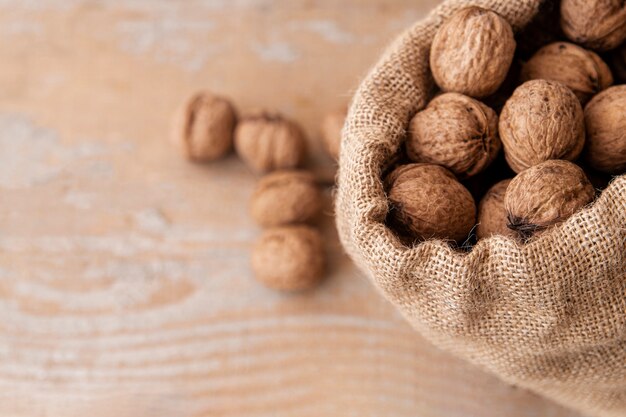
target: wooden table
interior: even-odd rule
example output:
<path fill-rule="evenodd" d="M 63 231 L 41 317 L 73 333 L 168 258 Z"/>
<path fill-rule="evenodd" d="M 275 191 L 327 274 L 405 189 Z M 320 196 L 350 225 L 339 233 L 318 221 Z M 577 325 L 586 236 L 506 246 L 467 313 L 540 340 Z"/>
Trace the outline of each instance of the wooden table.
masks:
<path fill-rule="evenodd" d="M 309 133 L 315 164 L 329 169 L 332 163 L 319 152 L 318 127 L 323 113 L 346 102 L 362 76 L 393 36 L 432 9 L 436 0 L 236 0 L 135 0 L 123 2 L 90 0 L 0 1 L 0 370 L 0 416 L 462 416 L 576 416 L 532 394 L 510 386 L 432 347 L 412 330 L 345 258 L 332 227 L 330 209 L 322 222 L 330 256 L 330 276 L 320 289 L 305 294 L 284 295 L 262 288 L 253 278 L 248 265 L 249 248 L 259 232 L 247 215 L 246 203 L 256 180 L 235 157 L 209 166 L 193 166 L 183 161 L 167 141 L 170 116 L 183 98 L 195 90 L 205 87 L 232 97 L 243 111 L 257 106 L 276 108 L 300 121 Z"/>

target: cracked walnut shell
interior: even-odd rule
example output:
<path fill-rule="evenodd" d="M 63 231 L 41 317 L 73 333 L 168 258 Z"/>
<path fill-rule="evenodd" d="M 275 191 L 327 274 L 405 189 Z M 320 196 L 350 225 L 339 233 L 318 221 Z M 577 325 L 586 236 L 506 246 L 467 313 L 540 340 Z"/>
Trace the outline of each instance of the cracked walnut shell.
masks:
<path fill-rule="evenodd" d="M 501 147 L 500 140 L 497 133 L 498 117 L 491 108 L 476 100 L 458 93 L 444 93 L 433 99 L 424 110 L 417 113 L 410 122 L 409 133 L 406 144 L 407 154 L 412 161 L 430 163 L 441 165 L 449 169 L 460 178 L 466 178 L 474 175 L 486 169 L 497 155 Z"/>
<path fill-rule="evenodd" d="M 570 89 L 560 83 L 543 80 L 531 80 L 519 86 L 505 104 L 499 118 L 499 131 L 507 162 L 514 171 L 518 173 L 529 167 L 551 159 L 575 160 L 583 149 L 585 138 L 583 111 L 578 99 Z"/>
<path fill-rule="evenodd" d="M 450 19 L 443 23 L 434 36 L 430 53 L 430 67 L 436 83 L 445 92 L 456 92 L 479 98 L 487 96 L 495 92 L 505 79 L 513 58 L 516 44 L 511 26 L 507 21 L 495 12 L 478 7 L 472 6 L 457 11 Z"/>

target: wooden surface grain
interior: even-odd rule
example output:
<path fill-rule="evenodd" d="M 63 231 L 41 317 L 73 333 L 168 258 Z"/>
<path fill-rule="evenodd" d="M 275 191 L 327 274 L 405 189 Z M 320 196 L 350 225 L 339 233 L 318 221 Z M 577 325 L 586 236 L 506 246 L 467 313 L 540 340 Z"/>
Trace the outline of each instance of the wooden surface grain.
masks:
<path fill-rule="evenodd" d="M 0 0 L 0 318 L 0 415 L 5 416 L 431 416 L 576 416 L 526 391 L 508 385 L 434 348 L 418 336 L 351 265 L 336 239 L 329 208 L 322 222 L 330 259 L 329 279 L 316 291 L 288 296 L 267 290 L 255 282 L 248 267 L 248 251 L 259 232 L 247 215 L 246 203 L 256 179 L 233 157 L 207 167 L 186 164 L 167 142 L 170 116 L 181 100 L 195 89 L 208 88 L 232 97 L 242 111 L 256 107 L 273 107 L 299 120 L 307 131 L 315 157 L 312 163 L 332 173 L 332 164 L 319 153 L 318 126 L 323 113 L 346 102 L 361 77 L 393 36 L 431 9 L 436 0 L 293 0 L 191 0 L 187 1 Z"/>

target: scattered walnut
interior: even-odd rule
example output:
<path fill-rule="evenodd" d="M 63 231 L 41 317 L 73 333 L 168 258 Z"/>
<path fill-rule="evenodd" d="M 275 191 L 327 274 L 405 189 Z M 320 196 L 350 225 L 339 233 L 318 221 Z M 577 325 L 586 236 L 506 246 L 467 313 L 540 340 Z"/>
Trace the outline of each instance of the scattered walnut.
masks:
<path fill-rule="evenodd" d="M 303 161 L 306 151 L 306 143 L 303 132 L 296 123 L 283 117 L 279 114 L 266 112 L 257 112 L 243 118 L 239 123 L 235 131 L 235 147 L 239 156 L 254 171 L 261 173 L 279 169 L 297 168 Z"/>
<path fill-rule="evenodd" d="M 236 122 L 236 115 L 234 107 L 227 99 L 212 94 L 206 91 L 202 91 L 191 96 L 184 104 L 175 115 L 172 133 L 173 141 L 182 148 L 185 155 L 189 160 L 197 162 L 207 162 L 223 157 L 232 149 L 233 133 Z"/>
<path fill-rule="evenodd" d="M 614 81 L 608 65 L 595 53 L 568 42 L 557 42 L 545 46 L 535 53 L 532 57 L 523 67 L 521 75 L 523 81 L 535 79 L 542 79 L 560 82 L 571 89 L 579 99 L 583 105 L 596 93 L 609 87 Z"/>
<path fill-rule="evenodd" d="M 626 172 L 626 85 L 619 85 L 607 89 L 595 96 L 585 107 L 584 114 L 587 133 L 587 142 L 585 152 L 586 159 L 590 166 L 600 171 L 613 174 L 620 174 Z"/>
<path fill-rule="evenodd" d="M 609 50 L 615 48 L 626 39 L 626 3 L 622 0 L 562 0 L 560 8 L 561 12 L 561 26 L 566 36 L 573 41 L 593 49 L 602 50 Z"/>
<path fill-rule="evenodd" d="M 323 276 L 325 265 L 325 258 L 321 235 L 317 230 L 308 226 L 288 226 L 266 230 L 254 246 L 251 259 L 252 268 L 257 279 L 270 288 L 287 291 L 295 291 L 308 289 L 315 286 Z"/>
<path fill-rule="evenodd" d="M 409 134 L 406 145 L 408 156 L 412 161 L 430 163 L 441 165 L 449 169 L 460 178 L 466 178 L 474 175 L 484 170 L 495 158 L 501 147 L 497 131 L 498 118 L 494 111 L 479 101 L 458 93 L 444 93 L 432 100 L 424 110 L 417 113 L 410 123 Z"/>
<path fill-rule="evenodd" d="M 508 186 L 505 194 L 504 203 L 507 213 L 509 228 L 518 234 L 521 239 L 527 240 L 542 233 L 549 228 L 564 221 L 581 208 L 590 203 L 594 198 L 595 190 L 580 167 L 570 162 L 561 160 L 550 160 L 534 166 L 517 175 Z"/>
<path fill-rule="evenodd" d="M 504 196 L 511 179 L 507 179 L 497 183 L 489 189 L 480 202 L 478 208 L 478 222 L 476 232 L 478 239 L 486 238 L 493 235 L 499 235 L 511 237 L 518 237 L 513 231 L 507 227 L 508 222 L 507 215 L 504 205 Z"/>
<path fill-rule="evenodd" d="M 523 84 L 515 90 L 512 96 L 506 103 L 500 115 L 499 130 L 505 153 L 506 160 L 515 172 L 520 172 L 527 168 L 547 160 L 554 159 L 575 160 L 583 149 L 585 137 L 583 112 L 580 102 L 571 90 L 560 83 L 543 80 L 532 80 Z"/>
<path fill-rule="evenodd" d="M 510 24 L 495 12 L 478 7 L 471 6 L 460 10 L 440 27 L 434 37 L 430 53 L 430 66 L 437 85 L 444 91 L 461 93 L 474 97 L 484 97 L 495 92 L 504 80 L 513 59 L 516 44 Z"/>
<path fill-rule="evenodd" d="M 338 160 L 340 147 L 342 129 L 347 115 L 347 109 L 344 108 L 327 114 L 323 120 L 321 132 L 324 145 L 326 151 L 334 160 Z"/>
<path fill-rule="evenodd" d="M 295 223 L 304 223 L 318 215 L 321 209 L 322 201 L 321 193 L 314 176 L 310 173 L 305 171 L 277 171 L 267 175 L 260 180 L 252 197 L 250 207 L 251 216 L 258 224 L 264 227 L 269 227 Z"/>
<path fill-rule="evenodd" d="M 471 194 L 455 177 L 449 170 L 438 165 L 417 163 L 402 166 L 391 172 L 385 179 L 388 196 L 392 206 L 390 213 L 390 222 L 402 233 L 418 239 L 438 238 L 459 241 L 465 239 L 474 225 L 476 217 L 476 209 L 474 200 Z"/>

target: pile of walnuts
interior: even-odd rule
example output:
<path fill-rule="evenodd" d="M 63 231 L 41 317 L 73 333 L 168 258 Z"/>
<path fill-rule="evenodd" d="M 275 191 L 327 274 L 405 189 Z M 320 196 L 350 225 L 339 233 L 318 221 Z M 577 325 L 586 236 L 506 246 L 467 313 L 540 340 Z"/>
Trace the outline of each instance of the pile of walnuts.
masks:
<path fill-rule="evenodd" d="M 261 175 L 251 198 L 249 210 L 252 219 L 265 230 L 254 245 L 251 256 L 251 265 L 257 279 L 270 288 L 285 291 L 305 290 L 316 286 L 323 278 L 325 267 L 325 249 L 320 231 L 311 225 L 321 212 L 323 203 L 323 195 L 319 181 L 311 172 L 301 169 L 307 153 L 306 138 L 299 125 L 277 113 L 265 111 L 254 111 L 242 117 L 238 117 L 235 108 L 229 100 L 206 91 L 200 91 L 187 99 L 175 116 L 172 138 L 189 161 L 200 163 L 211 162 L 225 157 L 234 148 L 240 159 L 254 172 Z M 336 158 L 345 111 L 328 114 L 322 125 L 322 135 L 324 145 L 330 156 Z"/>
<path fill-rule="evenodd" d="M 495 12 L 478 7 L 462 8 L 441 25 L 434 37 L 430 52 L 430 67 L 434 81 L 440 90 L 425 108 L 413 116 L 408 128 L 403 157 L 385 174 L 384 182 L 390 204 L 388 223 L 407 243 L 432 238 L 448 239 L 462 245 L 472 244 L 472 239 L 500 235 L 526 242 L 563 221 L 594 200 L 597 191 L 608 184 L 611 175 L 626 173 L 626 85 L 613 85 L 624 81 L 626 68 L 626 6 L 621 2 L 594 0 L 562 0 L 560 7 L 560 31 L 549 43 L 532 48 L 526 55 L 508 22 Z"/>

